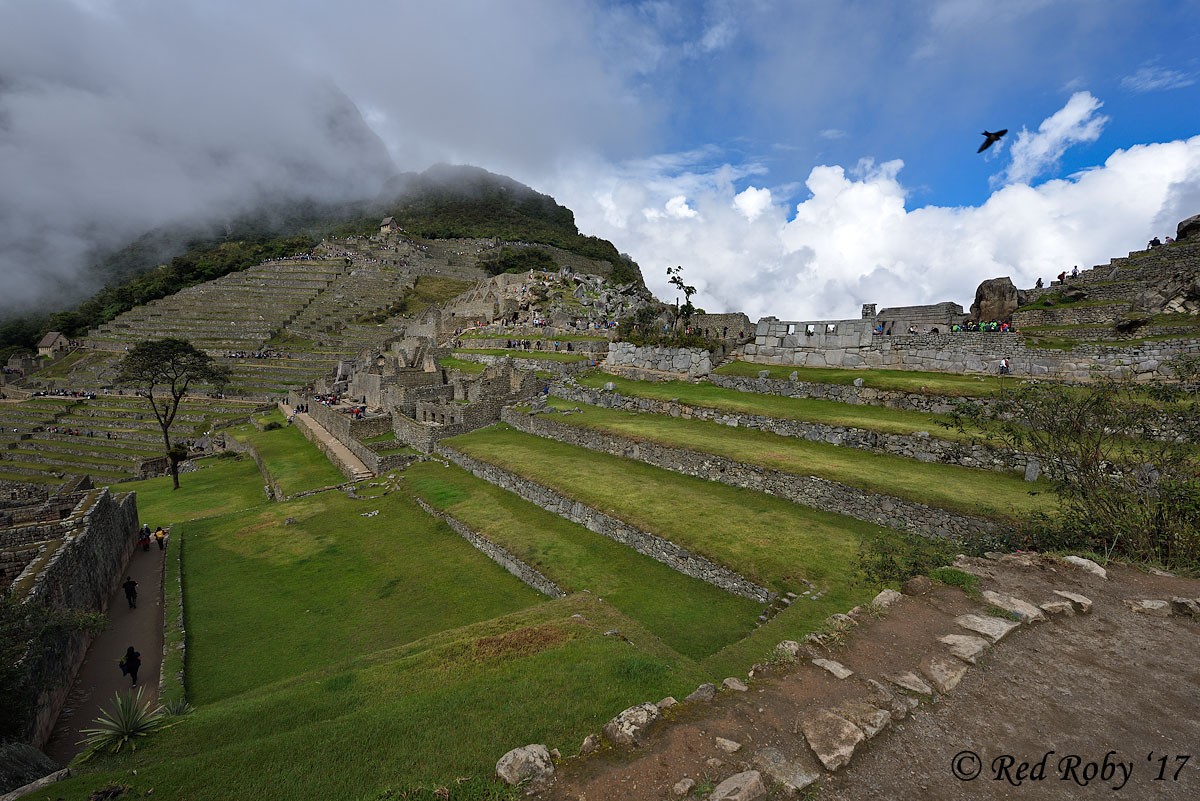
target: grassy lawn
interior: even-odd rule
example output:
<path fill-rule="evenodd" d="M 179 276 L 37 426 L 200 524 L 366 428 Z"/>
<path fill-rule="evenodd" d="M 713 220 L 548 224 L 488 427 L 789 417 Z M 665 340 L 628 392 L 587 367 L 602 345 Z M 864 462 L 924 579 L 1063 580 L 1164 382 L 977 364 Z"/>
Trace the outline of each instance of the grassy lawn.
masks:
<path fill-rule="evenodd" d="M 670 694 L 681 698 L 710 676 L 689 661 L 676 656 L 634 622 L 594 596 L 583 594 L 545 603 L 501 618 L 437 634 L 420 642 L 369 655 L 344 652 L 317 671 L 199 708 L 179 725 L 163 731 L 133 752 L 85 763 L 86 773 L 55 785 L 54 795 L 70 801 L 85 801 L 91 791 L 114 781 L 133 785 L 132 796 L 154 789 L 154 798 L 169 801 L 274 801 L 278 799 L 372 799 L 382 790 L 435 782 L 454 788 L 459 777 L 474 778 L 452 798 L 516 798 L 520 795 L 487 795 L 496 760 L 509 749 L 538 741 L 572 755 L 585 735 L 629 705 Z M 602 632 L 616 628 L 635 645 Z"/>
<path fill-rule="evenodd" d="M 472 374 L 482 373 L 486 367 L 483 363 L 448 357 L 442 357 L 437 360 L 439 365 L 448 369 L 456 369 L 462 372 Z"/>
<path fill-rule="evenodd" d="M 847 582 L 859 534 L 881 531 L 880 527 L 844 516 L 815 510 L 769 495 L 694 478 L 636 462 L 528 435 L 501 424 L 443 441 L 458 450 L 538 482 L 637 527 L 651 532 L 735 570 L 753 581 L 781 593 L 807 589 L 800 577 L 819 585 Z"/>
<path fill-rule="evenodd" d="M 137 491 L 137 502 L 140 521 L 153 527 L 233 512 L 267 503 L 260 471 L 249 455 L 235 458 L 210 458 L 197 460 L 198 471 L 180 474 L 180 488 L 173 491 L 171 477 L 158 477 L 145 480 L 124 482 L 114 489 L 122 492 Z"/>
<path fill-rule="evenodd" d="M 577 362 L 591 360 L 593 354 L 559 351 L 561 352 L 511 349 L 477 349 L 463 348 L 452 351 L 457 354 L 470 354 L 502 356 L 564 362 Z"/>
<path fill-rule="evenodd" d="M 999 389 L 1003 381 L 1018 381 L 1018 379 L 936 372 L 871 369 L 827 368 L 810 368 L 759 364 L 739 360 L 729 362 L 716 369 L 716 374 L 756 377 L 759 371 L 767 370 L 773 379 L 786 380 L 793 371 L 799 374 L 798 381 L 848 385 L 858 378 L 863 379 L 864 386 L 882 390 L 956 396 L 989 396 Z"/>
<path fill-rule="evenodd" d="M 274 504 L 185 524 L 185 600 L 188 622 L 188 678 L 190 698 L 206 703 L 327 665 L 530 606 L 542 598 L 399 493 L 359 502 L 334 491 L 282 504 Z M 377 516 L 362 518 L 361 514 L 378 510 Z"/>
<path fill-rule="evenodd" d="M 638 621 L 679 653 L 698 660 L 745 636 L 762 606 L 682 574 L 611 539 L 544 510 L 457 467 L 425 462 L 411 466 L 405 473 L 408 485 L 417 495 L 498 544 L 551 579 L 568 593 L 587 589 Z"/>
<path fill-rule="evenodd" d="M 583 406 L 580 413 L 547 419 L 665 445 L 713 454 L 789 473 L 815 476 L 871 491 L 968 514 L 1009 519 L 1022 512 L 1055 508 L 1049 485 L 1042 482 L 1027 482 L 1018 474 L 924 462 L 893 455 L 876 453 L 714 423 Z M 553 397 L 550 404 L 562 408 L 572 408 L 576 405 Z M 1031 488 L 1040 494 L 1029 495 Z"/>
<path fill-rule="evenodd" d="M 497 333 L 493 334 L 485 333 L 463 333 L 456 338 L 461 339 L 482 339 L 486 340 L 497 339 L 507 339 L 554 342 L 552 341 L 569 342 L 596 341 L 607 341 L 607 336 L 579 335 L 555 336 L 535 336 L 516 334 Z"/>
<path fill-rule="evenodd" d="M 620 394 L 663 401 L 677 400 L 683 404 L 721 409 L 727 411 L 865 429 L 886 433 L 907 434 L 924 431 L 943 439 L 966 441 L 979 437 L 944 427 L 942 423 L 949 422 L 950 416 L 862 404 L 850 404 L 820 399 L 800 398 L 744 392 L 704 383 L 696 384 L 678 381 L 657 383 L 631 380 L 601 373 L 578 377 L 579 383 L 599 389 L 611 381 Z"/>
<path fill-rule="evenodd" d="M 346 479 L 318 449 L 296 427 L 285 425 L 279 429 L 268 431 L 260 431 L 251 424 L 244 424 L 228 430 L 232 435 L 253 445 L 272 477 L 286 495 L 345 483 Z M 273 410 L 268 414 L 256 418 L 263 422 L 285 422 L 279 410 Z"/>

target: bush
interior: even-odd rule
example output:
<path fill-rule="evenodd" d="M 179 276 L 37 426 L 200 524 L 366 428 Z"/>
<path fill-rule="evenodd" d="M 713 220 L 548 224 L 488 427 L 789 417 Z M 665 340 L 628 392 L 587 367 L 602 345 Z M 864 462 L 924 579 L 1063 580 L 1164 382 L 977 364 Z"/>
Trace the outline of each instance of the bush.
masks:
<path fill-rule="evenodd" d="M 272 421 L 265 424 L 263 428 L 264 431 L 270 431 L 282 429 L 283 425 L 277 421 Z"/>
<path fill-rule="evenodd" d="M 162 712 L 165 716 L 172 717 L 181 717 L 190 714 L 194 711 L 194 707 L 188 702 L 186 698 L 180 697 L 168 702 L 162 706 Z"/>
<path fill-rule="evenodd" d="M 947 564 L 961 548 L 959 544 L 952 541 L 928 538 L 914 533 L 885 531 L 865 536 L 861 539 L 855 563 L 857 573 L 867 582 L 880 586 L 899 583 L 918 575 L 927 575 L 936 568 Z"/>
<path fill-rule="evenodd" d="M 978 587 L 980 582 L 980 577 L 952 567 L 940 567 L 928 572 L 928 577 L 947 585 L 959 587 L 964 593 L 973 598 L 981 597 Z"/>

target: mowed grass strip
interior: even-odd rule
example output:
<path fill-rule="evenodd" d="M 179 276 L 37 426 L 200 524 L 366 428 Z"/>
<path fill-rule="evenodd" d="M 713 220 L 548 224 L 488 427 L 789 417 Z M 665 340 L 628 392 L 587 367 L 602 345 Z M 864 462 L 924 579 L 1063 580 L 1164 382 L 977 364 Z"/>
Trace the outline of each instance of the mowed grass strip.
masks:
<path fill-rule="evenodd" d="M 506 424 L 501 424 L 443 441 L 467 454 L 537 482 L 632 525 L 651 532 L 732 569 L 755 582 L 779 592 L 801 592 L 807 588 L 800 579 L 833 585 L 848 581 L 859 536 L 884 531 L 880 527 L 837 514 L 820 511 L 765 494 L 689 477 L 641 463 L 518 432 Z"/>
<path fill-rule="evenodd" d="M 320 450 L 305 438 L 296 426 L 288 425 L 279 410 L 274 410 L 267 414 L 256 417 L 262 423 L 279 422 L 283 427 L 269 431 L 260 431 L 251 424 L 244 424 L 228 430 L 235 438 L 249 442 L 253 446 L 272 477 L 284 493 L 289 496 L 300 492 L 346 483 L 346 479 Z"/>
<path fill-rule="evenodd" d="M 1048 511 L 1055 507 L 1050 486 L 1044 482 L 1026 482 L 1021 475 L 921 461 L 742 428 L 735 428 L 712 422 L 682 419 L 581 405 L 580 413 L 546 418 L 557 422 L 674 447 L 722 456 L 748 464 L 757 465 L 799 475 L 819 477 L 875 493 L 892 496 L 966 514 L 1003 519 L 1012 518 L 1029 511 Z M 553 397 L 551 404 L 560 408 L 576 408 L 576 404 Z"/>
<path fill-rule="evenodd" d="M 456 369 L 465 373 L 475 374 L 482 373 L 486 367 L 483 363 L 448 357 L 442 357 L 437 360 L 439 365 L 448 369 Z"/>
<path fill-rule="evenodd" d="M 798 373 L 798 381 L 807 382 L 850 385 L 857 378 L 863 379 L 865 386 L 883 390 L 954 396 L 987 396 L 999 391 L 1003 381 L 1014 382 L 1020 379 L 936 372 L 872 369 L 795 367 L 763 364 L 737 360 L 719 366 L 714 372 L 724 375 L 756 377 L 760 371 L 767 370 L 771 379 L 787 380 L 792 372 Z"/>
<path fill-rule="evenodd" d="M 578 378 L 580 384 L 599 389 L 611 381 L 619 394 L 662 401 L 678 400 L 682 404 L 714 408 L 726 411 L 823 424 L 857 428 L 891 434 L 911 434 L 922 430 L 935 437 L 956 441 L 982 440 L 982 432 L 972 431 L 960 432 L 950 427 L 951 416 L 862 404 L 850 404 L 829 400 L 750 393 L 703 383 L 698 384 L 676 381 L 660 383 L 630 380 L 605 374 L 595 374 Z"/>
<path fill-rule="evenodd" d="M 568 593 L 586 589 L 601 597 L 641 623 L 679 653 L 697 659 L 703 658 L 747 634 L 761 609 L 760 603 L 730 594 L 714 586 L 682 574 L 611 539 L 544 510 L 457 467 L 424 461 L 405 470 L 407 485 L 422 499 L 493 541 L 550 578 Z"/>
<path fill-rule="evenodd" d="M 559 746 L 567 755 L 616 712 L 642 701 L 672 695 L 681 698 L 711 676 L 664 647 L 634 622 L 594 596 L 580 594 L 360 658 L 348 653 L 317 671 L 212 704 L 202 704 L 180 724 L 156 734 L 134 752 L 96 759 L 81 766 L 88 772 L 55 785 L 54 795 L 71 801 L 85 801 L 93 790 L 114 781 L 132 785 L 137 796 L 154 787 L 154 798 L 169 801 L 274 801 L 278 799 L 372 799 L 384 788 L 398 790 L 432 782 L 453 788 L 455 799 L 510 797 L 472 794 L 456 780 L 474 776 L 476 789 L 491 787 L 496 760 L 508 750 L 536 741 Z M 602 632 L 616 628 L 635 645 Z"/>
<path fill-rule="evenodd" d="M 398 494 L 357 502 L 338 493 L 323 494 L 184 524 L 180 532 L 185 542 L 185 607 L 187 616 L 189 696 L 202 704 L 346 659 L 524 608 L 545 598 L 483 556 L 442 523 L 424 513 L 412 499 Z"/>

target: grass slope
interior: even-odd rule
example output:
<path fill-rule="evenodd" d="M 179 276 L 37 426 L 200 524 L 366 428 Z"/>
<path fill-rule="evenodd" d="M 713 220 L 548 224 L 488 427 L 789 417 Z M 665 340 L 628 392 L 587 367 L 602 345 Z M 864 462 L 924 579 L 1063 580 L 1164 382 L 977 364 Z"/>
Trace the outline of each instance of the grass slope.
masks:
<path fill-rule="evenodd" d="M 252 444 L 268 471 L 285 495 L 342 484 L 346 479 L 314 445 L 308 441 L 296 427 L 287 425 L 271 431 L 261 431 L 249 423 L 229 429 L 231 436 Z M 257 417 L 263 423 L 277 422 L 282 424 L 286 422 L 279 410 L 272 410 L 269 414 Z"/>
<path fill-rule="evenodd" d="M 185 543 L 185 600 L 189 639 L 189 695 L 197 702 L 206 703 L 325 665 L 530 606 L 543 598 L 479 553 L 400 493 L 359 502 L 333 492 L 185 524 L 178 530 Z M 376 517 L 360 516 L 378 510 Z"/>
<path fill-rule="evenodd" d="M 957 396 L 980 396 L 994 394 L 1005 380 L 997 376 L 984 376 L 934 372 L 877 369 L 815 368 L 759 364 L 740 360 L 728 362 L 715 370 L 716 374 L 755 377 L 765 369 L 773 379 L 787 380 L 792 372 L 798 373 L 798 381 L 848 385 L 860 377 L 867 387 L 883 390 Z"/>
<path fill-rule="evenodd" d="M 622 708 L 669 694 L 681 697 L 707 677 L 700 669 L 672 652 L 628 618 L 594 596 L 582 594 L 547 603 L 503 617 L 435 635 L 419 642 L 357 658 L 346 652 L 319 670 L 198 708 L 179 725 L 161 733 L 132 754 L 101 758 L 84 766 L 89 772 L 55 785 L 54 795 L 69 801 L 85 801 L 91 791 L 113 782 L 132 785 L 137 796 L 152 788 L 156 799 L 195 801 L 265 801 L 283 798 L 372 799 L 379 790 L 432 782 L 453 786 L 457 777 L 475 777 L 477 787 L 491 775 L 497 758 L 511 748 L 539 741 L 573 754 L 582 738 Z M 602 633 L 615 627 L 635 645 Z"/>
<path fill-rule="evenodd" d="M 405 471 L 408 486 L 421 498 L 492 540 L 554 581 L 567 592 L 588 589 L 639 622 L 682 655 L 700 659 L 739 639 L 750 630 L 761 605 L 682 574 L 604 536 L 559 517 L 490 484 L 457 467 L 423 461 Z"/>

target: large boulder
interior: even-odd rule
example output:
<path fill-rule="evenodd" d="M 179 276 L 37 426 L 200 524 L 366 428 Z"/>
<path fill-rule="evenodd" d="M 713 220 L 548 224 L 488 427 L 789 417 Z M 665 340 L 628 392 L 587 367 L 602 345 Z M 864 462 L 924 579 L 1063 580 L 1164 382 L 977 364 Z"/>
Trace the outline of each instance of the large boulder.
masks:
<path fill-rule="evenodd" d="M 1181 241 L 1193 239 L 1200 240 L 1200 213 L 1182 221 L 1178 224 L 1177 229 L 1176 240 Z"/>
<path fill-rule="evenodd" d="M 554 775 L 554 768 L 550 752 L 544 744 L 533 744 L 514 749 L 504 755 L 496 764 L 496 773 L 499 779 L 510 786 L 515 786 L 526 780 L 531 780 L 526 791 L 535 792 L 548 786 Z"/>
<path fill-rule="evenodd" d="M 625 710 L 608 722 L 603 728 L 603 733 L 612 744 L 619 746 L 637 746 L 641 744 L 644 732 L 653 723 L 661 717 L 661 712 L 655 704 L 647 702 L 635 706 Z"/>
<path fill-rule="evenodd" d="M 1009 277 L 986 279 L 977 288 L 975 299 L 970 308 L 972 319 L 979 321 L 1010 321 L 1013 312 L 1019 305 L 1018 291 Z"/>

